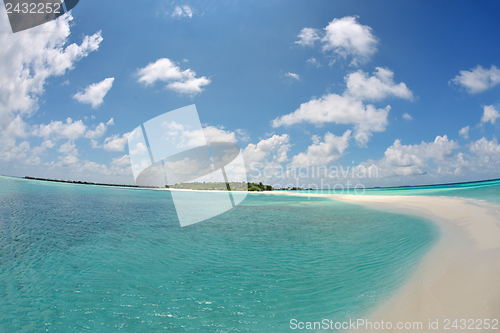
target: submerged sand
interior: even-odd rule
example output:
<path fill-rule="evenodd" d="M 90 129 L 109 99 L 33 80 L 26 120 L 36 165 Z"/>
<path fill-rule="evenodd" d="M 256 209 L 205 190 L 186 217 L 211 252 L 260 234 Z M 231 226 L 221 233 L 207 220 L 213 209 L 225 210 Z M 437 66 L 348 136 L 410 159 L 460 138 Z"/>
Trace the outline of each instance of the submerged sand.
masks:
<path fill-rule="evenodd" d="M 451 331 L 500 332 L 500 323 L 493 330 L 491 325 L 500 319 L 500 206 L 470 199 L 446 197 L 408 196 L 329 195 L 300 193 L 293 193 L 293 195 L 318 196 L 355 204 L 360 204 L 374 209 L 416 215 L 430 219 L 435 222 L 441 231 L 440 240 L 426 255 L 408 282 L 403 285 L 392 298 L 380 304 L 374 312 L 368 314 L 364 319 L 373 323 L 390 322 L 394 328 L 364 329 L 360 327 L 355 332 L 447 332 Z M 408 329 L 398 329 L 394 327 L 399 323 L 408 323 L 421 322 L 422 326 L 416 325 Z M 430 322 L 435 327 L 437 321 L 437 329 L 428 328 Z M 486 329 L 485 319 L 488 319 L 490 329 Z M 456 319 L 457 328 L 452 327 Z"/>

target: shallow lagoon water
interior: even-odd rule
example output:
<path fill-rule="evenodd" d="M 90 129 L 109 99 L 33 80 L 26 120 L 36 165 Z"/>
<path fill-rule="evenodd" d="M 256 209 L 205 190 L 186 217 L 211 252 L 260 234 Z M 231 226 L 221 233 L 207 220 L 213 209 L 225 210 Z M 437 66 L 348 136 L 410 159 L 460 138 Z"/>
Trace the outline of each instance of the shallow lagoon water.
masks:
<path fill-rule="evenodd" d="M 364 194 L 369 195 L 413 195 L 436 196 L 441 196 L 460 197 L 486 201 L 497 204 L 500 204 L 500 180 L 489 180 L 487 181 L 482 181 L 465 183 L 437 185 L 431 186 L 424 186 L 401 188 L 375 189 L 367 189 Z"/>
<path fill-rule="evenodd" d="M 154 332 L 168 329 L 174 332 L 194 331 L 207 332 L 290 332 L 290 320 L 317 321 L 324 319 L 340 321 L 361 317 L 398 290 L 439 236 L 437 228 L 430 222 L 419 218 L 370 210 L 362 207 L 320 198 L 251 194 L 236 208 L 204 222 L 180 228 L 169 192 L 137 189 L 55 183 L 1 177 L 0 185 L 0 332 L 48 332 L 97 331 Z"/>

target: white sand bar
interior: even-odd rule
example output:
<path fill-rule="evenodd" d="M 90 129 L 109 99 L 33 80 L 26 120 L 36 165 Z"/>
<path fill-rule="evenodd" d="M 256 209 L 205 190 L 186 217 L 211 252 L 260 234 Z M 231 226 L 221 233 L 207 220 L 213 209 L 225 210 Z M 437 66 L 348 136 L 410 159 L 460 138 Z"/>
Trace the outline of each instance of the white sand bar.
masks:
<path fill-rule="evenodd" d="M 360 204 L 375 209 L 393 212 L 416 215 L 430 219 L 438 225 L 441 231 L 440 239 L 424 258 L 415 272 L 406 284 L 390 299 L 382 304 L 372 313 L 368 314 L 366 319 L 372 322 L 390 322 L 394 325 L 399 322 L 423 322 L 422 329 L 372 329 L 367 331 L 376 332 L 500 332 L 500 323 L 493 329 L 485 329 L 485 319 L 489 319 L 489 323 L 500 320 L 500 206 L 470 199 L 447 197 L 409 196 L 328 195 L 314 195 L 306 193 L 293 193 L 294 195 L 319 196 L 354 204 Z M 429 320 L 434 323 L 438 320 L 438 329 L 429 329 Z M 449 329 L 445 329 L 446 320 L 450 320 Z M 456 319 L 458 328 L 451 327 Z M 365 330 L 359 329 L 355 332 L 360 332 Z"/>

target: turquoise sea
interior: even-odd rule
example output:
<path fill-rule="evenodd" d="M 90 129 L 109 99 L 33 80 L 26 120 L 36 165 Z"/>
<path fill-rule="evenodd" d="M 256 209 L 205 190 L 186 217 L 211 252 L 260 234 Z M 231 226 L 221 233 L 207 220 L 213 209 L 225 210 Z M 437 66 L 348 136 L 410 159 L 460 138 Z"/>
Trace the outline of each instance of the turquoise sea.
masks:
<path fill-rule="evenodd" d="M 169 192 L 138 189 L 55 183 L 0 177 L 0 332 L 158 332 L 166 330 L 174 332 L 194 331 L 205 332 L 289 332 L 291 318 L 299 321 L 342 320 L 362 317 L 399 288 L 439 237 L 438 229 L 431 222 L 414 217 L 385 213 L 327 199 L 275 195 L 251 194 L 237 207 L 212 219 L 183 228 L 179 225 Z"/>
<path fill-rule="evenodd" d="M 481 181 L 467 183 L 449 184 L 401 188 L 379 189 L 367 189 L 364 194 L 367 195 L 415 195 L 438 196 L 462 197 L 490 202 L 496 204 L 500 204 L 500 180 L 489 180 L 485 181 Z"/>
<path fill-rule="evenodd" d="M 489 180 L 473 182 L 449 184 L 405 187 L 379 188 L 360 189 L 354 190 L 340 189 L 340 187 L 336 190 L 298 191 L 296 192 L 307 193 L 338 194 L 361 195 L 377 195 L 390 196 L 394 195 L 411 196 L 439 196 L 460 197 L 489 202 L 495 204 L 500 204 L 500 179 Z"/>

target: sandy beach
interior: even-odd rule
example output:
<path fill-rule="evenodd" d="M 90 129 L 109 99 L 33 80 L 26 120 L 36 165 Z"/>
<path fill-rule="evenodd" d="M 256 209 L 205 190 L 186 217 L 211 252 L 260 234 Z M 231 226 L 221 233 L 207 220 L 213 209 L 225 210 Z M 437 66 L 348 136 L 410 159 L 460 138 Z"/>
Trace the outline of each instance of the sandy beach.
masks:
<path fill-rule="evenodd" d="M 500 323 L 493 329 L 492 325 L 500 319 L 500 206 L 478 201 L 461 198 L 418 196 L 316 195 L 301 193 L 289 193 L 292 195 L 319 196 L 350 203 L 363 205 L 374 209 L 421 216 L 434 221 L 441 231 L 440 239 L 424 258 L 412 276 L 394 296 L 378 306 L 374 312 L 368 314 L 364 319 L 373 323 L 385 322 L 384 329 L 368 329 L 361 327 L 354 331 L 401 332 L 446 332 L 452 330 L 482 332 L 500 332 Z M 399 329 L 393 326 L 408 323 L 421 322 L 423 326 Z M 387 321 L 392 323 L 392 329 L 387 328 Z M 428 328 L 431 322 L 434 329 Z"/>

